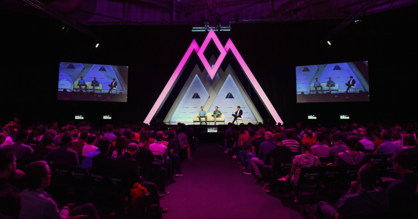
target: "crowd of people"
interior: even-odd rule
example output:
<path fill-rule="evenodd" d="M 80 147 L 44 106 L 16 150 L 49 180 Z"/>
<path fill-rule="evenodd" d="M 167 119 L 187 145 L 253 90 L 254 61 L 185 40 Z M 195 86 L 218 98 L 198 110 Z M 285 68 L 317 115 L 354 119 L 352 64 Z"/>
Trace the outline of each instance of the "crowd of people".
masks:
<path fill-rule="evenodd" d="M 255 175 L 256 182 L 264 185 L 262 189 L 266 192 L 281 192 L 277 185 L 283 184 L 293 191 L 292 203 L 298 203 L 298 194 L 296 190 L 303 169 L 309 168 L 324 167 L 358 169 L 357 181 L 347 185 L 348 192 L 340 198 L 337 203 L 319 202 L 312 217 L 316 218 L 362 218 L 373 215 L 383 214 L 390 215 L 389 218 L 395 218 L 403 211 L 402 218 L 418 218 L 418 182 L 417 171 L 418 157 L 417 136 L 418 124 L 398 125 L 394 126 L 369 124 L 365 127 L 354 122 L 350 124 L 345 124 L 338 128 L 334 127 L 329 129 L 320 125 L 303 128 L 300 122 L 293 127 L 287 129 L 283 126 L 244 125 L 236 126 L 230 123 L 228 128 L 225 132 L 223 146 L 226 154 L 232 153 L 237 162 L 247 175 Z M 383 179 L 376 163 L 371 159 L 380 157 L 391 161 L 390 167 L 398 178 Z M 288 163 L 292 166 L 283 174 L 283 165 Z M 332 182 L 336 185 L 340 182 Z"/>
<path fill-rule="evenodd" d="M 181 169 L 181 161 L 186 160 L 192 160 L 192 151 L 196 150 L 197 138 L 193 128 L 182 124 L 169 128 L 162 124 L 155 126 L 144 125 L 140 126 L 119 124 L 116 128 L 110 124 L 103 126 L 93 126 L 88 122 L 81 122 L 76 125 L 72 122 L 62 124 L 59 126 L 57 122 L 49 123 L 28 124 L 21 125 L 18 118 L 1 127 L 0 138 L 0 218 L 85 218 L 98 218 L 106 213 L 112 214 L 119 213 L 116 208 L 114 212 L 106 212 L 96 208 L 96 203 L 78 203 L 70 207 L 64 204 L 60 206 L 48 192 L 50 187 L 54 187 L 54 167 L 76 168 L 81 166 L 91 174 L 112 178 L 117 178 L 124 182 L 122 188 L 122 195 L 128 197 L 129 202 L 128 207 L 129 211 L 123 211 L 118 218 L 144 211 L 138 209 L 142 209 L 159 218 L 169 209 L 160 207 L 160 198 L 169 194 L 166 187 L 172 183 L 176 182 L 175 178 L 184 175 Z M 137 197 L 146 197 L 149 202 L 139 202 Z M 70 201 L 64 198 L 63 203 Z M 65 189 L 58 193 L 66 193 Z"/>

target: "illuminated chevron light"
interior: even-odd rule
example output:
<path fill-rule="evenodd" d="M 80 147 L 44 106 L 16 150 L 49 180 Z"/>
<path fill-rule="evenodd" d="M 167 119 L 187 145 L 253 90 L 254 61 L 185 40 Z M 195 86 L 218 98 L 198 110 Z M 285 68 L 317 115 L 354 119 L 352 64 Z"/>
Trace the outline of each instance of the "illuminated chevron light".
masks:
<path fill-rule="evenodd" d="M 212 80 L 215 75 L 226 55 L 229 50 L 233 53 L 241 67 L 253 86 L 262 101 L 267 109 L 270 113 L 276 123 L 283 123 L 283 122 L 266 95 L 256 79 L 240 54 L 233 43 L 229 38 L 224 48 L 215 33 L 212 28 L 208 34 L 203 43 L 201 49 L 195 40 L 193 40 L 183 57 L 164 88 L 162 92 L 159 96 L 156 102 L 147 116 L 144 121 L 145 124 L 149 124 L 162 105 L 165 101 L 168 95 L 178 79 L 181 72 L 191 55 L 194 49 L 202 62 L 205 68 Z M 220 52 L 220 54 L 216 62 L 213 66 L 210 66 L 205 56 L 204 57 L 204 52 L 208 45 L 212 39 Z"/>

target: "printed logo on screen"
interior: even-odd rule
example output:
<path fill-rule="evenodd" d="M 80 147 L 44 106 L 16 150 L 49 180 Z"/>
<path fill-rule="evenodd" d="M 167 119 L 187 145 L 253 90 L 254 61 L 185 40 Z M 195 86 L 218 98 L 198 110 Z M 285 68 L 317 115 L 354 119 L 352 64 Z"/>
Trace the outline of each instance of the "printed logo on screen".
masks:
<path fill-rule="evenodd" d="M 200 97 L 198 93 L 197 92 L 193 94 L 195 95 L 192 96 L 192 99 L 200 99 Z"/>
<path fill-rule="evenodd" d="M 101 67 L 100 67 L 99 71 L 106 71 L 106 70 L 103 66 Z"/>
<path fill-rule="evenodd" d="M 234 99 L 234 97 L 231 92 L 229 92 L 226 97 L 226 99 Z"/>
<path fill-rule="evenodd" d="M 336 65 L 333 70 L 341 70 L 340 66 L 338 65 Z"/>
<path fill-rule="evenodd" d="M 302 71 L 303 72 L 309 72 L 310 71 L 308 67 L 304 67 Z"/>
<path fill-rule="evenodd" d="M 72 64 L 70 64 L 66 67 L 69 69 L 75 69 L 75 66 Z"/>

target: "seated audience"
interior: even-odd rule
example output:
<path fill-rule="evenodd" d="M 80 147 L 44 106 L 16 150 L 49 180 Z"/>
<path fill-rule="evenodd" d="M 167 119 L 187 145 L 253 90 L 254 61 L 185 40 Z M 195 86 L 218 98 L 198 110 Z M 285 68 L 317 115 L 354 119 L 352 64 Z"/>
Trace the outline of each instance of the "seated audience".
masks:
<path fill-rule="evenodd" d="M 373 153 L 376 155 L 381 154 L 386 155 L 395 154 L 397 149 L 395 144 L 394 144 L 390 141 L 391 139 L 391 137 L 388 131 L 382 131 L 381 135 L 384 141 L 382 144 L 380 144 L 376 151 Z"/>
<path fill-rule="evenodd" d="M 258 157 L 255 157 L 251 158 L 251 163 L 254 170 L 256 177 L 257 175 L 257 180 L 255 181 L 258 181 L 262 179 L 262 176 L 259 169 L 258 165 L 262 166 L 266 163 L 264 162 L 268 153 L 270 153 L 270 151 L 276 147 L 276 142 L 274 141 L 274 137 L 271 132 L 269 132 L 269 131 L 265 133 L 265 137 L 266 141 L 260 144 L 260 150 L 258 154 Z"/>
<path fill-rule="evenodd" d="M 29 162 L 29 158 L 33 151 L 32 147 L 31 147 L 28 145 L 24 144 L 28 139 L 28 135 L 29 135 L 28 131 L 24 130 L 20 130 L 22 131 L 19 131 L 16 137 L 17 142 L 12 145 L 8 145 L 3 148 L 9 148 L 13 150 L 15 154 L 16 160 L 19 162 Z"/>
<path fill-rule="evenodd" d="M 359 132 L 358 134 L 359 142 L 364 146 L 365 150 L 375 150 L 374 145 L 374 143 L 370 140 L 369 140 L 364 132 Z"/>
<path fill-rule="evenodd" d="M 341 152 L 336 155 L 335 157 L 335 161 L 334 166 L 347 167 L 359 167 L 364 164 L 365 160 L 366 157 L 364 153 L 356 150 L 358 141 L 358 138 L 354 136 L 348 136 L 346 143 L 346 145 L 348 148 L 345 152 Z"/>
<path fill-rule="evenodd" d="M 79 166 L 79 162 L 78 155 L 74 150 L 70 149 L 72 141 L 72 139 L 71 135 L 67 134 L 62 137 L 62 145 L 55 149 L 45 156 L 44 160 L 51 163 L 57 164 L 61 164 L 73 166 Z"/>
<path fill-rule="evenodd" d="M 405 151 L 412 155 L 414 159 L 414 162 L 418 163 L 418 147 L 416 147 L 416 141 L 415 137 L 411 134 L 405 134 L 403 137 L 403 142 L 404 148 L 403 146 L 403 151 Z"/>
<path fill-rule="evenodd" d="M 301 171 L 301 168 L 312 167 L 318 166 L 320 165 L 320 161 L 318 157 L 312 155 L 311 152 L 311 148 L 308 142 L 304 142 L 301 147 L 302 153 L 301 155 L 296 155 L 293 160 L 293 165 L 292 163 L 291 171 L 289 175 L 285 176 L 286 179 L 289 179 L 291 176 L 291 180 L 294 185 L 297 185 Z"/>
<path fill-rule="evenodd" d="M 72 139 L 73 140 L 77 140 L 78 138 L 78 130 L 76 126 L 75 126 L 72 125 L 68 127 L 69 134 L 71 135 Z"/>
<path fill-rule="evenodd" d="M 396 147 L 396 151 L 401 151 L 403 147 L 402 137 L 400 133 L 396 132 L 394 132 L 394 134 L 393 132 L 391 136 L 392 138 L 392 142 L 395 146 Z"/>
<path fill-rule="evenodd" d="M 108 124 L 107 123 L 106 128 L 107 132 L 105 133 L 103 137 L 109 139 L 110 143 L 112 144 L 117 141 L 117 136 L 113 133 L 114 131 L 114 127 L 112 125 Z"/>
<path fill-rule="evenodd" d="M 325 135 L 321 132 L 319 132 L 316 134 L 317 142 L 314 146 L 311 147 L 311 154 L 318 157 L 328 157 L 329 155 L 329 150 L 330 150 L 328 146 L 323 143 L 325 140 Z"/>
<path fill-rule="evenodd" d="M 49 167 L 45 161 L 37 161 L 30 164 L 27 168 L 25 179 L 26 179 L 28 189 L 24 190 L 21 194 L 21 207 L 20 211 L 19 218 L 23 219 L 44 218 L 54 218 L 58 219 L 61 218 L 60 212 L 56 204 L 53 199 L 49 198 L 45 190 L 50 185 L 51 177 L 51 172 Z M 100 218 L 93 204 L 85 204 L 78 207 L 69 210 L 69 216 L 74 216 L 85 215 L 90 218 Z M 65 208 L 68 209 L 68 207 L 64 206 L 63 209 Z M 64 140 L 65 135 L 63 138 L 63 144 Z"/>
<path fill-rule="evenodd" d="M 57 145 L 61 145 L 62 143 L 62 137 L 66 134 L 68 134 L 68 128 L 65 126 L 61 128 L 61 132 L 57 135 L 54 138 L 54 143 Z"/>
<path fill-rule="evenodd" d="M 314 145 L 316 142 L 317 141 L 313 138 L 313 134 L 311 130 L 308 130 L 305 132 L 306 136 L 302 138 L 301 142 L 304 143 L 306 142 L 309 143 L 310 146 Z"/>
<path fill-rule="evenodd" d="M 127 142 L 128 142 L 125 136 L 119 136 L 116 141 L 113 153 L 112 152 L 112 157 L 115 158 L 116 158 L 126 153 L 128 144 Z"/>
<path fill-rule="evenodd" d="M 16 171 L 16 159 L 13 150 L 9 149 L 0 150 L 0 218 L 17 218 L 20 210 L 20 195 L 19 197 L 20 190 L 13 185 L 8 182 L 12 177 Z"/>
<path fill-rule="evenodd" d="M 265 133 L 259 133 L 261 132 L 257 131 L 255 133 L 255 138 L 251 143 L 251 149 L 246 155 L 247 162 L 246 169 L 244 172 L 244 174 L 251 175 L 252 173 L 252 167 L 251 160 L 253 157 L 257 157 L 257 153 L 258 153 L 260 145 L 265 141 L 264 134 Z M 244 164 L 245 166 L 245 163 Z"/>
<path fill-rule="evenodd" d="M 109 157 L 108 152 L 110 145 L 110 143 L 108 139 L 101 139 L 99 142 L 99 152 L 101 153 L 93 153 L 96 154 L 92 159 L 92 163 L 91 168 L 96 172 L 103 174 L 108 174 L 112 171 L 114 170 L 115 163 L 114 165 L 115 160 L 110 156 Z M 84 165 L 84 160 L 83 163 Z"/>
<path fill-rule="evenodd" d="M 341 142 L 341 138 L 340 133 L 334 133 L 331 137 L 331 141 L 333 145 L 329 150 L 329 157 L 335 157 L 338 153 L 343 152 L 347 150 L 347 147 Z"/>
<path fill-rule="evenodd" d="M 378 131 L 373 131 L 371 134 L 372 139 L 373 139 L 374 149 L 375 151 L 383 142 L 384 141 L 380 139 L 380 136 Z"/>
<path fill-rule="evenodd" d="M 285 144 L 283 145 L 290 148 L 292 152 L 296 153 L 300 153 L 300 145 L 298 141 L 293 139 L 294 135 L 294 132 L 290 129 L 288 129 L 285 131 L 286 139 L 281 143 Z"/>
<path fill-rule="evenodd" d="M 246 165 L 245 158 L 245 156 L 246 158 L 248 153 L 252 152 L 252 146 L 253 148 L 252 142 L 257 138 L 255 130 L 251 129 L 248 132 L 249 138 L 246 139 L 243 143 L 243 150 L 239 151 L 238 156 L 239 159 L 241 164 L 240 167 L 240 168 L 245 170 L 246 169 Z"/>
<path fill-rule="evenodd" d="M 336 208 L 324 201 L 319 202 L 317 206 L 317 219 L 332 219 L 336 218 L 351 219 L 363 218 L 367 216 L 384 212 L 388 206 L 389 202 L 384 190 L 379 187 L 375 187 L 376 182 L 378 179 L 378 169 L 372 164 L 368 163 L 361 167 L 358 173 L 358 181 L 352 182 L 351 187 L 347 194 L 341 197 L 337 204 Z"/>
<path fill-rule="evenodd" d="M 71 149 L 72 149 L 77 152 L 77 153 L 80 157 L 82 155 L 82 151 L 83 147 L 87 144 L 86 143 L 89 133 L 85 131 L 84 131 L 80 133 L 80 137 L 76 140 L 73 140 L 71 147 Z"/>
<path fill-rule="evenodd" d="M 168 154 L 168 150 L 167 146 L 163 145 L 162 142 L 163 137 L 163 133 L 164 132 L 160 131 L 156 133 L 156 140 L 154 143 L 149 146 L 149 151 L 150 149 L 153 154 L 153 155 L 157 155 L 161 156 L 162 160 L 161 159 L 162 163 L 164 163 L 166 158 L 167 158 Z"/>
<path fill-rule="evenodd" d="M 30 161 L 32 162 L 36 161 L 41 160 L 48 154 L 53 150 L 56 148 L 53 142 L 53 136 L 49 134 L 45 134 L 42 139 L 40 145 L 39 145 L 35 148 L 33 152 L 30 156 Z M 60 141 L 62 139 L 61 137 Z M 62 140 L 61 143 L 62 145 Z"/>
<path fill-rule="evenodd" d="M 389 206 L 394 210 L 400 211 L 401 210 L 409 210 L 418 207 L 418 201 L 417 197 L 415 193 L 417 191 L 418 179 L 417 175 L 413 172 L 414 163 L 413 156 L 407 152 L 403 151 L 400 151 L 392 156 L 392 161 L 395 173 L 399 177 L 397 181 L 390 184 L 386 191 L 387 195 L 389 199 Z"/>
<path fill-rule="evenodd" d="M 92 134 L 87 137 L 86 145 L 83 147 L 82 152 L 82 156 L 86 156 L 89 153 L 98 149 L 99 148 L 95 146 L 97 139 L 96 135 L 94 134 Z"/>
<path fill-rule="evenodd" d="M 142 186 L 146 187 L 150 194 L 151 202 L 155 204 L 160 204 L 158 191 L 157 184 L 145 181 L 139 176 L 138 162 L 133 158 L 137 155 L 138 147 L 132 144 L 127 147 L 127 152 L 115 159 L 115 174 L 121 177 L 128 182 L 128 189 L 130 189 L 134 183 L 139 182 Z M 166 195 L 170 192 L 166 191 L 161 191 L 162 195 Z M 165 188 L 160 188 L 165 190 Z"/>
<path fill-rule="evenodd" d="M 270 160 L 271 165 L 264 165 L 262 171 L 265 184 L 266 183 L 264 187 L 263 186 L 263 191 L 270 192 L 270 181 L 276 179 L 272 179 L 271 176 L 272 175 L 274 171 L 278 172 L 280 168 L 280 164 L 284 162 L 291 162 L 291 156 L 292 156 L 290 148 L 283 145 L 282 140 L 283 142 L 283 136 L 281 133 L 277 133 L 274 135 L 274 139 L 276 143 L 276 147 L 270 151 L 271 152 L 267 155 L 267 159 L 271 159 Z"/>

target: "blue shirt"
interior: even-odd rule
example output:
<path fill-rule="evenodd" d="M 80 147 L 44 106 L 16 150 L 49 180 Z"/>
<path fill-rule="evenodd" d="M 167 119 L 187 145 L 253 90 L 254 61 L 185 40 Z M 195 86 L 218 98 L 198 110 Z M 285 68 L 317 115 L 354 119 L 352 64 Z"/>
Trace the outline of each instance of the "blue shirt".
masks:
<path fill-rule="evenodd" d="M 396 145 L 391 142 L 392 141 L 386 140 L 377 148 L 377 152 L 378 152 L 385 155 L 394 154 L 395 154 L 397 150 L 396 149 Z"/>
<path fill-rule="evenodd" d="M 79 80 L 79 84 L 84 84 L 85 82 L 85 80 L 81 79 Z"/>
<path fill-rule="evenodd" d="M 202 110 L 198 112 L 200 113 L 199 114 L 202 116 L 204 116 L 206 113 L 206 111 Z"/>
<path fill-rule="evenodd" d="M 316 86 L 321 86 L 321 83 L 319 81 L 315 81 L 314 84 Z"/>
<path fill-rule="evenodd" d="M 92 164 L 93 160 L 94 157 L 101 153 L 99 149 L 96 150 L 91 152 L 86 155 L 83 161 L 81 166 L 84 168 L 86 168 L 88 171 L 88 168 L 92 168 Z"/>

